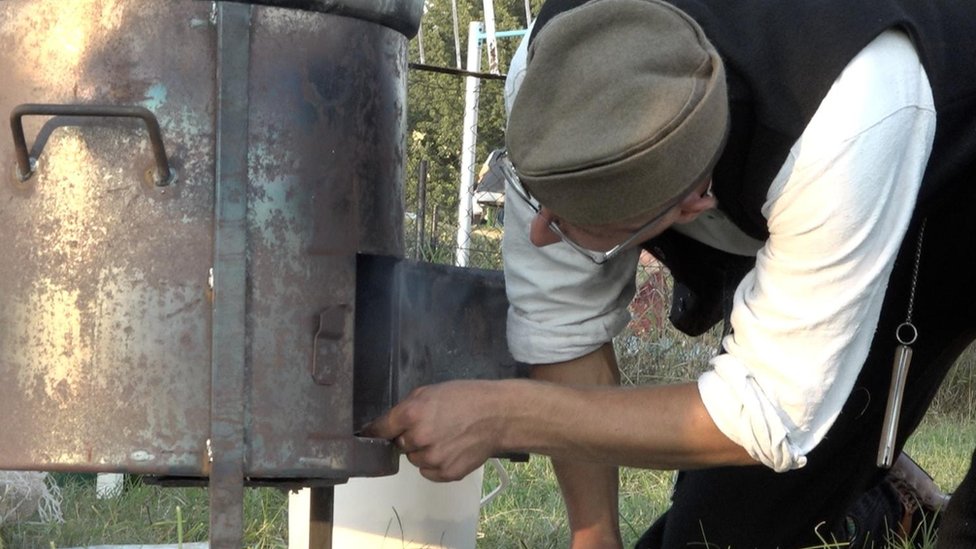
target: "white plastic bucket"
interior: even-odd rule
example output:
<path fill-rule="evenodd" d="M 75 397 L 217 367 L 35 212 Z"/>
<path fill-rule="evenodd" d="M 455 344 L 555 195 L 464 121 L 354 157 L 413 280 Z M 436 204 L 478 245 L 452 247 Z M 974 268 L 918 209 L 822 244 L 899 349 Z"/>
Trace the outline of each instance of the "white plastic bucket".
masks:
<path fill-rule="evenodd" d="M 436 483 L 423 478 L 417 469 L 401 455 L 400 472 L 394 476 L 375 478 L 355 478 L 335 488 L 332 546 L 336 549 L 475 549 L 482 496 L 483 468 L 479 468 L 460 481 L 448 483 Z M 290 530 L 289 547 L 307 549 L 307 540 L 300 539 L 300 526 L 293 524 Z M 291 495 L 290 510 L 295 511 L 304 495 L 307 510 L 307 489 L 300 493 Z M 295 516 L 305 518 L 308 514 L 299 512 Z"/>

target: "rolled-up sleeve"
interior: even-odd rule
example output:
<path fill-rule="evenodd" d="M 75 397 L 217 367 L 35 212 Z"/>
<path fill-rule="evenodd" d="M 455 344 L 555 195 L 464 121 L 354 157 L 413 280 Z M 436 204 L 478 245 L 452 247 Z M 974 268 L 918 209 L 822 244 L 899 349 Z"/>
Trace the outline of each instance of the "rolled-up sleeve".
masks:
<path fill-rule="evenodd" d="M 885 78 L 871 78 L 870 71 L 886 70 L 883 65 L 849 66 L 850 74 L 838 81 L 801 138 L 776 181 L 764 209 L 771 235 L 757 256 L 756 268 L 745 277 L 735 292 L 731 319 L 732 333 L 722 341 L 726 352 L 712 359 L 712 369 L 701 376 L 698 383 L 703 403 L 719 429 L 756 459 L 778 472 L 804 466 L 807 454 L 824 438 L 850 393 L 871 348 L 891 270 L 909 224 L 934 135 L 935 115 L 927 80 L 911 49 L 915 63 L 900 63 L 901 70 L 920 72 L 902 75 L 905 91 L 874 93 L 864 82 L 884 83 Z M 899 34 L 899 49 L 912 46 Z M 864 102 L 849 99 L 863 96 Z"/>
<path fill-rule="evenodd" d="M 539 248 L 529 242 L 529 228 L 534 212 L 513 193 L 507 193 L 505 225 L 503 252 L 507 294 L 510 302 L 507 324 L 508 345 L 515 359 L 530 364 L 543 364 L 574 359 L 592 351 L 609 341 L 627 325 L 631 318 L 628 306 L 634 294 L 636 265 L 638 250 L 631 250 L 602 266 L 596 265 L 562 242 Z"/>

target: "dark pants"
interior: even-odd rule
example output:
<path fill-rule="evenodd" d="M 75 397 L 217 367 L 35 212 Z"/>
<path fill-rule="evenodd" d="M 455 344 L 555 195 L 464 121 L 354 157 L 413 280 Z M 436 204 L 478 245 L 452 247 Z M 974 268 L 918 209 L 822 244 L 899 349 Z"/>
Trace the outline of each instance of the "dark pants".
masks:
<path fill-rule="evenodd" d="M 864 494 L 878 487 L 885 474 L 875 464 L 891 375 L 897 326 L 905 320 L 920 220 L 916 219 L 906 237 L 892 274 L 874 344 L 850 397 L 823 442 L 809 455 L 806 467 L 780 474 L 761 466 L 720 468 L 680 473 L 671 507 L 636 544 L 640 548 L 712 547 L 729 549 L 817 547 L 831 541 L 847 541 L 851 509 L 864 508 Z M 976 184 L 955 191 L 927 214 L 913 318 L 918 330 L 899 427 L 898 448 L 917 427 L 950 367 L 976 334 Z M 941 547 L 976 547 L 976 475 L 972 468 L 955 494 L 943 519 Z M 884 547 L 884 540 L 869 539 L 866 546 Z M 855 517 L 859 521 L 869 521 L 871 517 Z M 865 541 L 861 535 L 856 546 Z"/>

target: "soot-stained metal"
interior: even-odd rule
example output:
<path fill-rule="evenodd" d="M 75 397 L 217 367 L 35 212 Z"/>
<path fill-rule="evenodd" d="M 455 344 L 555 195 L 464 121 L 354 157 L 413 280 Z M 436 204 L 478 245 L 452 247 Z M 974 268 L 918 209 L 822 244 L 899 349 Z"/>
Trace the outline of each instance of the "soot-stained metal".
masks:
<path fill-rule="evenodd" d="M 423 2 L 414 0 L 252 0 L 246 3 L 259 4 L 327 13 L 356 18 L 377 23 L 388 26 L 410 38 L 417 34 L 423 9 Z"/>
<path fill-rule="evenodd" d="M 358 427 L 395 404 L 418 384 L 468 377 L 489 378 L 516 375 L 504 344 L 504 291 L 498 274 L 404 263 L 402 186 L 405 156 L 407 41 L 419 28 L 422 0 L 209 2 L 198 0 L 7 0 L 0 3 L 1 110 L 11 117 L 11 131 L 0 134 L 0 337 L 0 469 L 138 473 L 174 483 L 210 484 L 213 547 L 240 547 L 241 499 L 244 485 L 328 487 L 352 477 L 395 473 L 399 459 L 390 441 L 356 437 Z"/>

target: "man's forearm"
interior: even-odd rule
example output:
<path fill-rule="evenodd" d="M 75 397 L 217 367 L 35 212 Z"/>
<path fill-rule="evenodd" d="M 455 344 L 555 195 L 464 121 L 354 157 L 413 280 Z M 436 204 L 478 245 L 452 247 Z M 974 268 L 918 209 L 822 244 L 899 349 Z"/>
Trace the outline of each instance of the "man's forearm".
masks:
<path fill-rule="evenodd" d="M 510 403 L 499 406 L 504 410 L 501 445 L 507 450 L 545 454 L 556 458 L 584 460 L 627 466 L 661 469 L 688 469 L 726 465 L 755 464 L 746 452 L 719 431 L 705 409 L 694 383 L 628 388 L 571 387 L 520 380 L 498 382 L 500 397 Z"/>
<path fill-rule="evenodd" d="M 552 464 L 565 504 L 571 532 L 571 545 L 572 549 L 618 548 L 622 546 L 619 528 L 618 501 L 618 471 L 614 465 L 564 459 L 553 459 Z M 619 382 L 619 373 L 612 345 L 607 344 L 591 353 L 567 362 L 534 366 L 531 375 L 532 379 L 562 384 L 588 386 L 617 386 Z"/>

